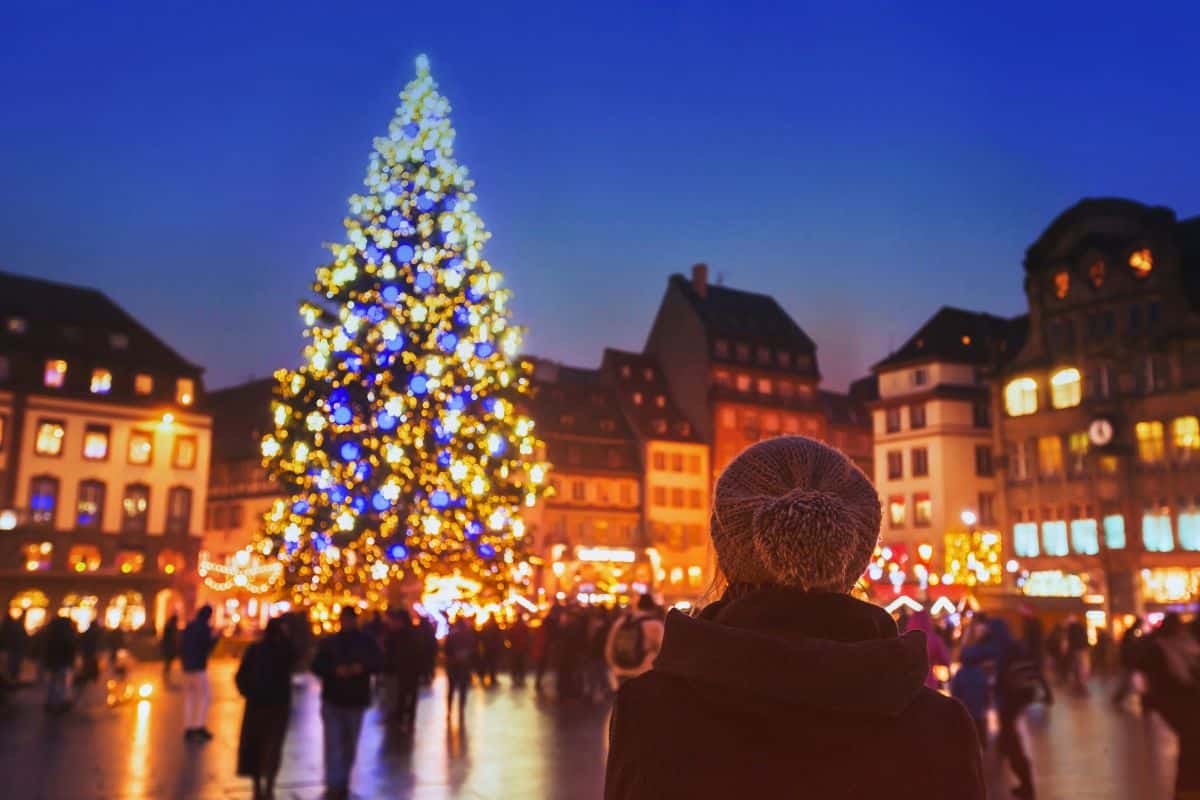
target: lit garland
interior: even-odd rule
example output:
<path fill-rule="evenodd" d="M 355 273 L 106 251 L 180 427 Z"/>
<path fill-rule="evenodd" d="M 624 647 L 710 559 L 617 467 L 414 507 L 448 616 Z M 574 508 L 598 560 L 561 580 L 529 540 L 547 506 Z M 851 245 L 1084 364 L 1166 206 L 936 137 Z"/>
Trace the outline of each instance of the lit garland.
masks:
<path fill-rule="evenodd" d="M 943 583 L 970 586 L 1000 584 L 1002 579 L 1001 562 L 1001 537 L 996 531 L 973 531 L 948 533 L 945 538 L 945 552 L 946 572 L 943 578 Z"/>
<path fill-rule="evenodd" d="M 529 388 L 530 364 L 515 362 L 522 332 L 507 321 L 509 294 L 480 252 L 489 235 L 474 210 L 475 196 L 466 169 L 453 160 L 449 102 L 439 95 L 423 55 L 385 136 L 375 139 L 365 181 L 369 193 L 350 197 L 346 244 L 332 246 L 334 261 L 316 270 L 315 299 L 301 306 L 306 328 L 305 364 L 294 372 L 280 371 L 273 412 L 275 431 L 261 442 L 264 463 L 286 493 L 265 516 L 264 547 L 286 565 L 296 602 L 331 596 L 358 596 L 404 574 L 462 574 L 503 595 L 524 560 L 522 506 L 533 506 L 543 491 L 548 466 L 535 460 L 541 444 L 533 435 L 534 422 L 516 412 L 517 401 Z"/>
<path fill-rule="evenodd" d="M 267 592 L 277 588 L 283 572 L 283 565 L 275 560 L 264 560 L 248 548 L 237 552 L 224 563 L 201 560 L 198 566 L 198 572 L 206 587 L 215 592 L 224 592 L 232 590 L 245 591 L 255 595 Z"/>

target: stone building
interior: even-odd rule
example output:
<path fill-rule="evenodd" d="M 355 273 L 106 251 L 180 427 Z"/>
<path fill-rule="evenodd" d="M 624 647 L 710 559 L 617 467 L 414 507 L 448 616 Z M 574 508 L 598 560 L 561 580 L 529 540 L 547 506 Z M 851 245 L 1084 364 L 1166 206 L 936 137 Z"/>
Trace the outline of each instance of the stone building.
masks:
<path fill-rule="evenodd" d="M 1180 221 L 1172 210 L 1121 199 L 1085 199 L 1056 218 L 1028 249 L 1024 263 L 1029 322 L 1027 341 L 997 372 L 993 396 L 994 446 L 1003 475 L 1002 516 L 1006 521 L 1007 549 L 1017 563 L 1019 583 L 1025 595 L 1085 612 L 1092 627 L 1124 621 L 1124 614 L 1194 604 L 1200 596 L 1200 231 L 1200 217 Z"/>
<path fill-rule="evenodd" d="M 201 372 L 99 291 L 0 272 L 0 601 L 9 613 L 25 612 L 26 627 L 34 628 L 54 613 L 68 614 L 81 624 L 98 617 L 105 626 L 138 629 L 161 625 L 171 611 L 190 608 L 196 594 L 195 576 L 207 487 L 211 420 L 204 408 Z"/>

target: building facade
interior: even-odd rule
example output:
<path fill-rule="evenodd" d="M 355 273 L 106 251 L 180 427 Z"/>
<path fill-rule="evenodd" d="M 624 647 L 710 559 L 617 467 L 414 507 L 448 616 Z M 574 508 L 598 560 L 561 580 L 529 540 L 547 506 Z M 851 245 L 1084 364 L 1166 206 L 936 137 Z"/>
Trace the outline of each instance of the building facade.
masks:
<path fill-rule="evenodd" d="M 1086 199 L 1059 216 L 1027 251 L 1024 265 L 1029 311 L 1028 337 L 1020 351 L 997 372 L 993 401 L 995 445 L 1003 471 L 1003 504 L 1008 550 L 1018 563 L 1021 589 L 1031 597 L 1071 598 L 1096 627 L 1135 612 L 1196 604 L 1200 586 L 1200 217 L 1180 222 L 1171 210 L 1118 199 Z"/>
<path fill-rule="evenodd" d="M 0 600 L 10 614 L 25 613 L 26 626 L 34 629 L 54 613 L 68 614 L 81 624 L 99 618 L 105 626 L 134 630 L 160 626 L 171 611 L 189 609 L 196 597 L 195 576 L 206 497 L 211 425 L 203 404 L 202 370 L 185 360 L 100 292 L 0 272 L 0 492 Z"/>

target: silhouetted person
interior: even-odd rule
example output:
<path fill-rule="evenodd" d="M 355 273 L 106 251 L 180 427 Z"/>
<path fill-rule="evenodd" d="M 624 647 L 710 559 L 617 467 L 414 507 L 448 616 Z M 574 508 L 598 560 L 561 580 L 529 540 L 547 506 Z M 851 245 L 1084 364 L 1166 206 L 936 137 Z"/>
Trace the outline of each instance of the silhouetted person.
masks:
<path fill-rule="evenodd" d="M 107 630 L 108 666 L 109 670 L 114 671 L 117 669 L 118 661 L 121 652 L 126 646 L 126 639 L 124 631 L 119 624 L 115 627 Z"/>
<path fill-rule="evenodd" d="M 45 706 L 49 712 L 61 712 L 70 708 L 70 680 L 77 653 L 77 633 L 73 622 L 69 617 L 56 616 L 47 624 L 42 659 L 43 668 L 48 677 L 48 685 Z"/>
<path fill-rule="evenodd" d="M 283 618 L 273 618 L 268 623 L 260 641 L 250 644 L 244 653 L 235 677 L 236 686 L 245 700 L 245 704 L 238 745 L 237 774 L 252 779 L 254 800 L 268 800 L 274 796 L 274 785 L 278 772 L 290 714 L 291 696 L 291 676 L 294 653 Z"/>
<path fill-rule="evenodd" d="M 88 684 L 98 679 L 100 670 L 99 663 L 99 654 L 101 647 L 102 628 L 98 620 L 93 619 L 79 637 L 80 666 L 75 683 L 80 691 Z"/>
<path fill-rule="evenodd" d="M 1041 621 L 1031 613 L 1025 613 L 1022 620 L 1022 644 L 1029 659 L 1036 668 L 1043 696 L 1044 702 L 1048 704 L 1053 703 L 1054 699 L 1053 692 L 1046 676 L 1045 638 Z"/>
<path fill-rule="evenodd" d="M 184 722 L 185 726 L 185 738 L 190 741 L 208 741 L 214 736 L 205 725 L 210 699 L 210 689 L 207 669 L 209 656 L 219 640 L 219 635 L 211 628 L 212 607 L 207 604 L 198 609 L 193 619 L 185 628 L 181 637 L 181 656 Z"/>
<path fill-rule="evenodd" d="M 389 608 L 386 620 L 387 628 L 383 638 L 383 658 L 381 676 L 381 686 L 384 690 L 383 707 L 388 723 L 407 733 L 411 733 L 415 728 L 417 697 L 424 665 L 423 646 L 420 627 L 416 626 L 405 607 Z"/>
<path fill-rule="evenodd" d="M 511 676 L 513 687 L 524 687 L 526 680 L 532 639 L 529 626 L 524 616 L 519 616 L 508 631 Z"/>
<path fill-rule="evenodd" d="M 1134 690 L 1134 676 L 1141 668 L 1143 653 L 1144 636 L 1143 623 L 1140 617 L 1135 617 L 1133 623 L 1126 630 L 1122 636 L 1118 647 L 1118 674 L 1117 685 L 1112 698 L 1112 702 L 1117 705 L 1122 704 L 1130 692 Z"/>
<path fill-rule="evenodd" d="M 494 613 L 486 621 L 479 632 L 481 665 L 479 672 L 481 683 L 491 687 L 496 686 L 499 667 L 499 663 L 504 651 L 505 635 Z"/>
<path fill-rule="evenodd" d="M 447 717 L 451 716 L 456 696 L 460 718 L 464 715 L 466 695 L 471 683 L 471 678 L 477 651 L 477 641 L 476 632 L 467 619 L 460 617 L 451 626 L 450 630 L 443 643 L 445 666 L 448 684 L 447 699 Z"/>
<path fill-rule="evenodd" d="M 173 662 L 178 657 L 179 621 L 177 614 L 172 613 L 166 621 L 160 638 L 159 645 L 160 654 L 163 661 L 163 679 L 165 683 L 169 678 Z"/>
<path fill-rule="evenodd" d="M 425 685 L 431 685 L 435 673 L 439 649 L 437 637 L 437 629 L 433 621 L 423 615 L 418 615 L 419 638 L 423 658 L 422 665 L 421 682 Z"/>
<path fill-rule="evenodd" d="M 1082 695 L 1088 692 L 1087 684 L 1090 662 L 1090 647 L 1086 626 L 1079 620 L 1073 616 L 1068 619 L 1066 630 L 1066 656 L 1071 685 L 1076 692 Z"/>
<path fill-rule="evenodd" d="M 349 797 L 350 778 L 356 756 L 359 736 L 365 711 L 371 700 L 371 676 L 380 670 L 382 656 L 375 639 L 359 629 L 356 610 L 348 606 L 343 608 L 340 615 L 341 629 L 321 642 L 311 667 L 312 671 L 321 681 L 321 716 L 323 725 L 326 787 L 329 800 L 344 800 Z"/>
<path fill-rule="evenodd" d="M 1178 750 L 1175 800 L 1191 800 L 1200 796 L 1200 645 L 1176 613 L 1167 613 L 1160 627 L 1148 637 L 1144 647 L 1142 666 L 1148 681 L 1148 702 L 1160 715 L 1178 736 Z"/>
<path fill-rule="evenodd" d="M 3 651 L 5 661 L 4 666 L 10 679 L 16 684 L 20 681 L 23 663 L 28 642 L 28 636 L 24 628 L 25 616 L 23 611 L 17 616 L 5 615 L 3 622 L 0 626 L 0 647 Z"/>

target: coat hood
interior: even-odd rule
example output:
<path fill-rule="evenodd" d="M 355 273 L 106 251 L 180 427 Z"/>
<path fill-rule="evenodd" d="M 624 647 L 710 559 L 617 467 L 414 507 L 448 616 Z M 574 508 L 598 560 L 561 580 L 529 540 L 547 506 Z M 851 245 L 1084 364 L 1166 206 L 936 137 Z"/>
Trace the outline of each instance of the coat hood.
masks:
<path fill-rule="evenodd" d="M 810 593 L 788 588 L 759 588 L 734 599 L 724 599 L 693 618 L 673 610 L 666 619 L 663 647 L 655 662 L 655 670 L 684 678 L 715 700 L 770 707 L 779 703 L 833 712 L 898 716 L 922 690 L 928 669 L 925 635 L 917 630 L 898 637 L 895 621 L 883 609 L 842 594 Z"/>

